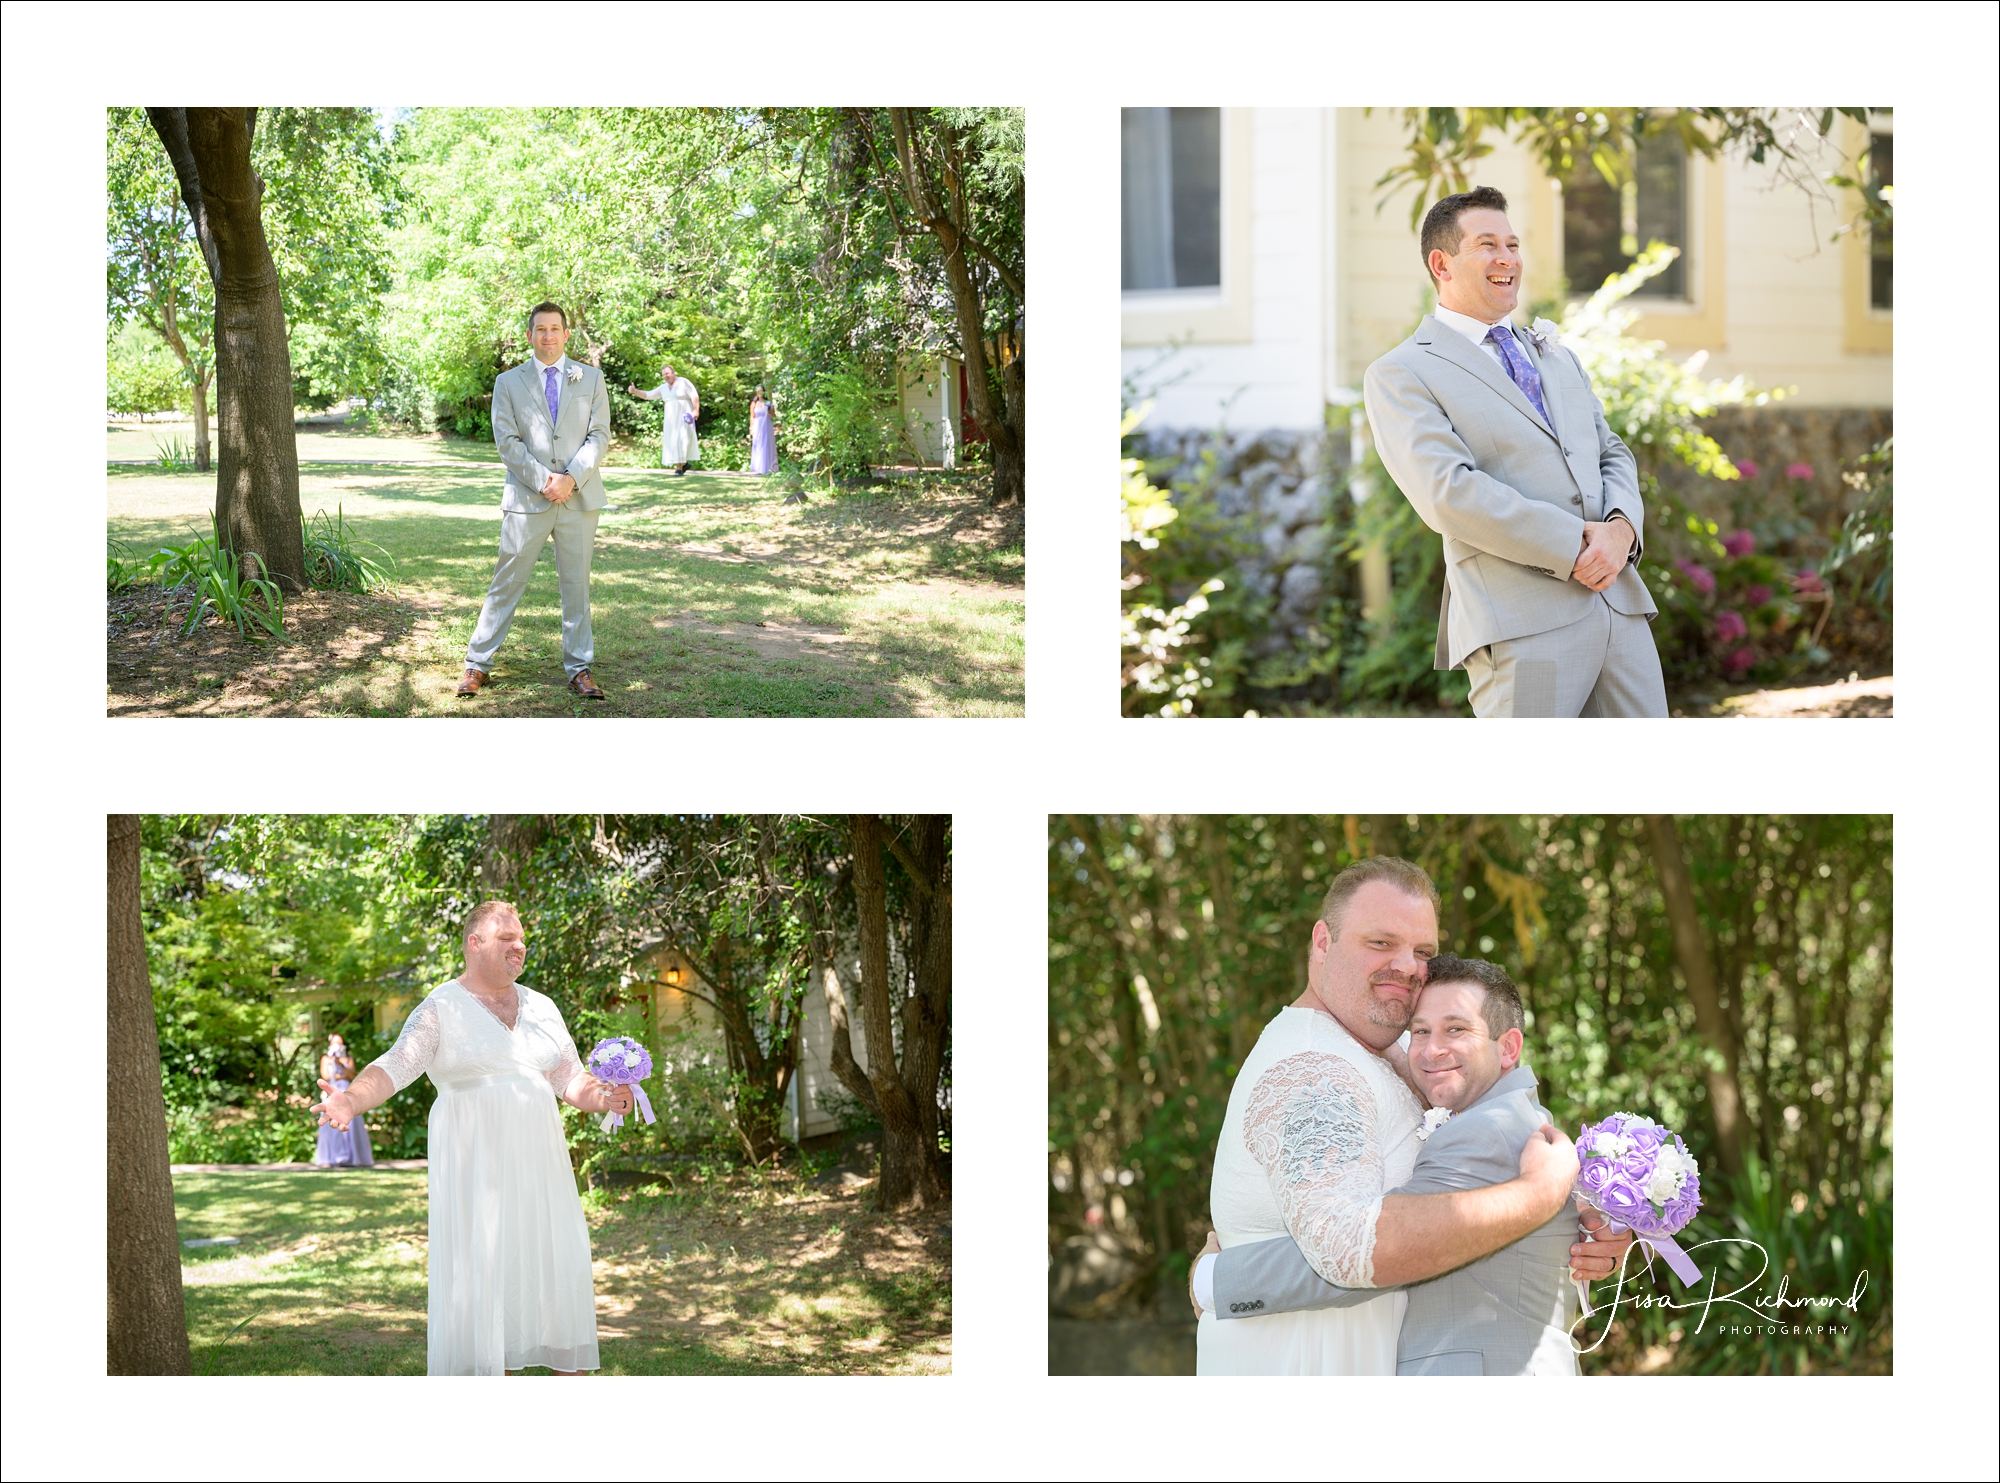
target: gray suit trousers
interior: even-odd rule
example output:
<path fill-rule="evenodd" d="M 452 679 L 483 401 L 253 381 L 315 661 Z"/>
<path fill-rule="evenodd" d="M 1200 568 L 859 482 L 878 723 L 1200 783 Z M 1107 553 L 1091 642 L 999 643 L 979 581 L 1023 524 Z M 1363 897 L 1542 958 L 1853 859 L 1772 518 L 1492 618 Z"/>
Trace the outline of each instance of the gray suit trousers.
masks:
<path fill-rule="evenodd" d="M 599 512 L 579 509 L 575 499 L 534 513 L 503 511 L 498 563 L 467 653 L 466 666 L 489 673 L 544 545 L 554 540 L 562 619 L 562 648 L 565 671 L 571 677 L 593 665 L 594 651 L 590 607 L 590 571 Z"/>
<path fill-rule="evenodd" d="M 1549 631 L 1487 645 L 1467 655 L 1464 662 L 1471 684 L 1471 702 L 1477 717 L 1665 717 L 1668 713 L 1661 667 L 1647 617 L 1618 612 L 1600 598 L 1583 618 Z"/>

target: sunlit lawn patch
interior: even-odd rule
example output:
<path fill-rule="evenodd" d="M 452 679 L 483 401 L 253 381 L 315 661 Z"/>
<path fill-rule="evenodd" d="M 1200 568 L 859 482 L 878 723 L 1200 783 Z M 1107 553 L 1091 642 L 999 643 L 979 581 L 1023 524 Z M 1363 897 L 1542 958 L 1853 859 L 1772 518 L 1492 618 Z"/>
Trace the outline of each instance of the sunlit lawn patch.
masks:
<path fill-rule="evenodd" d="M 787 505 L 777 481 L 616 466 L 605 473 L 611 506 L 600 523 L 592 579 L 597 678 L 609 699 L 589 707 L 566 691 L 560 658 L 560 610 L 552 551 L 546 549 L 486 691 L 468 704 L 455 697 L 466 641 L 491 576 L 499 529 L 498 465 L 410 438 L 413 463 L 303 463 L 303 509 L 340 511 L 349 526 L 392 558 L 398 577 L 399 620 L 358 624 L 362 638 L 343 647 L 313 627 L 260 649 L 206 629 L 176 643 L 142 602 L 112 614 L 109 714 L 819 716 L 1022 715 L 1024 706 L 1025 563 L 1018 525 L 992 510 L 965 476 L 892 481 Z M 141 553 L 207 525 L 213 477 L 116 466 L 109 471 L 110 536 Z"/>
<path fill-rule="evenodd" d="M 949 1212 L 878 1218 L 857 1191 L 813 1186 L 791 1169 L 772 1172 L 696 1171 L 637 1189 L 595 1190 L 584 1198 L 592 1234 L 601 1354 L 605 1373 L 945 1373 L 952 1362 Z M 427 1206 L 422 1172 L 356 1171 L 343 1173 L 233 1172 L 175 1176 L 180 1238 L 236 1236 L 240 1245 L 183 1250 L 184 1293 L 197 1374 L 422 1374 L 425 1368 Z"/>

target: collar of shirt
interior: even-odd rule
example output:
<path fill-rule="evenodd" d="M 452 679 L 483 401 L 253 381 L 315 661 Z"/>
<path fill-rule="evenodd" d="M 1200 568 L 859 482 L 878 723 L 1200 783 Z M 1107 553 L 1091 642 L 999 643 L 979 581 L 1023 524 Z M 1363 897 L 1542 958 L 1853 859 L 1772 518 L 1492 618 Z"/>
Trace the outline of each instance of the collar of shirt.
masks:
<path fill-rule="evenodd" d="M 550 365 L 544 365 L 537 356 L 530 355 L 535 365 L 537 380 L 542 385 L 546 386 L 546 372 L 550 369 L 556 369 L 563 374 L 560 379 L 567 380 L 568 364 L 566 355 L 559 356 L 558 360 Z"/>
<path fill-rule="evenodd" d="M 1483 344 L 1492 326 L 1476 318 L 1439 305 L 1432 312 L 1439 323 L 1452 330 L 1473 344 Z"/>

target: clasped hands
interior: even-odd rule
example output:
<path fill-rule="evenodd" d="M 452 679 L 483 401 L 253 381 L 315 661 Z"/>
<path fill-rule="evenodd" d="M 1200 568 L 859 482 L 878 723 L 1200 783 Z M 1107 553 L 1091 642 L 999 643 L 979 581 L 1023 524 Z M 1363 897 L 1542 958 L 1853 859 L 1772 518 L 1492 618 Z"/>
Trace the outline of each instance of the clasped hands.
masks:
<path fill-rule="evenodd" d="M 540 494 L 552 503 L 560 505 L 566 502 L 575 491 L 576 481 L 567 473 L 552 473 L 545 482 Z"/>
<path fill-rule="evenodd" d="M 1615 515 L 1605 522 L 1584 522 L 1580 553 L 1570 574 L 1589 589 L 1601 592 L 1610 586 L 1627 564 L 1636 541 L 1635 530 L 1622 515 Z"/>

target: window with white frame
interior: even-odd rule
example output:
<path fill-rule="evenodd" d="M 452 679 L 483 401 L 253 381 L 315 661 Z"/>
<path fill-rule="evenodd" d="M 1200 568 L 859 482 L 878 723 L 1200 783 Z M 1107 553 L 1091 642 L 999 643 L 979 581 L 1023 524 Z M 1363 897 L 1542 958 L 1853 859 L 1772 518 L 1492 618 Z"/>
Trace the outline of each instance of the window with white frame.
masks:
<path fill-rule="evenodd" d="M 1186 290 L 1218 291 L 1222 285 L 1221 110 L 1214 108 L 1128 108 L 1122 110 L 1122 290 L 1130 294 Z"/>

